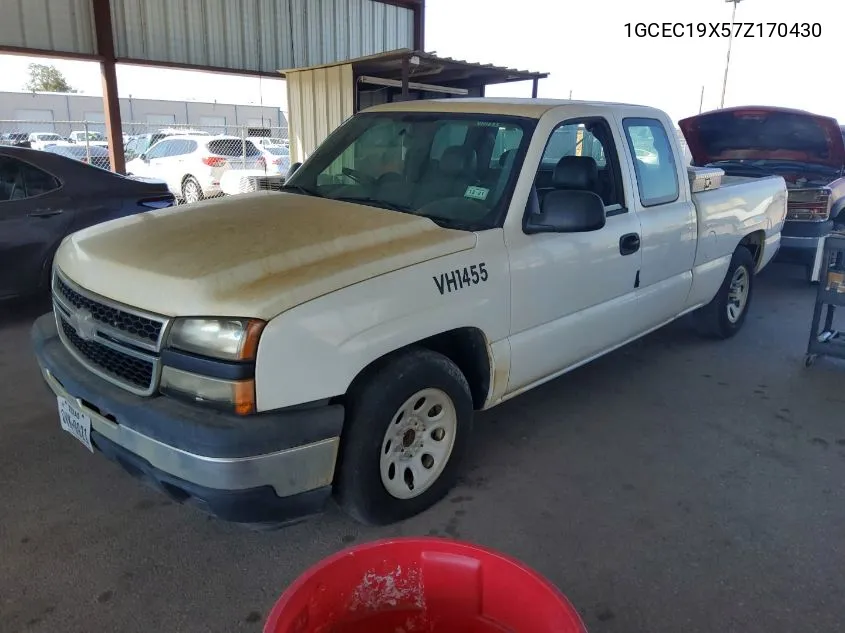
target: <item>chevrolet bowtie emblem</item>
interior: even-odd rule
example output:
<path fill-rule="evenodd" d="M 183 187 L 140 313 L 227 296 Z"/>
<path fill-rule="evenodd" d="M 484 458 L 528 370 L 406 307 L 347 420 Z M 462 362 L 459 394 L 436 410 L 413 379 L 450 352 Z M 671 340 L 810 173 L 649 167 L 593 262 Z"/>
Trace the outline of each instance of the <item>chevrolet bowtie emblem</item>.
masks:
<path fill-rule="evenodd" d="M 82 340 L 86 341 L 90 341 L 96 338 L 97 332 L 96 322 L 92 313 L 88 310 L 83 308 L 74 312 L 70 318 L 70 324 Z"/>

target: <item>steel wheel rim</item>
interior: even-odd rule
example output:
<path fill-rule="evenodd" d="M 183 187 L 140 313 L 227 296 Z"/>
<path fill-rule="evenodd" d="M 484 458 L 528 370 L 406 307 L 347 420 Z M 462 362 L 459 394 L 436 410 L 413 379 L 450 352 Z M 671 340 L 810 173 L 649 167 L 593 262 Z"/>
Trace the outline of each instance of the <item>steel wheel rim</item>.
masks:
<path fill-rule="evenodd" d="M 199 199 L 198 189 L 196 184 L 192 181 L 188 181 L 185 185 L 185 196 L 186 202 L 190 203 L 197 202 Z"/>
<path fill-rule="evenodd" d="M 380 464 L 381 480 L 387 492 L 395 498 L 405 500 L 416 498 L 426 492 L 439 478 L 448 462 L 455 443 L 457 428 L 457 413 L 451 398 L 442 390 L 430 388 L 419 391 L 406 400 L 393 415 L 381 443 Z"/>
<path fill-rule="evenodd" d="M 728 298 L 727 307 L 727 315 L 729 322 L 736 324 L 741 317 L 747 304 L 750 287 L 750 276 L 747 270 L 744 266 L 740 266 L 736 270 L 731 281 Z"/>

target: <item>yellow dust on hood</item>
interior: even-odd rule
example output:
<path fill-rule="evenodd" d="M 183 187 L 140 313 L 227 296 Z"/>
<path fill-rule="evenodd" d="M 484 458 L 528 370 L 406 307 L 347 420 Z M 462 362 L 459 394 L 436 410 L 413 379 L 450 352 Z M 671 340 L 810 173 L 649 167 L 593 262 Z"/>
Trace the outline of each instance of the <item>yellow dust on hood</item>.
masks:
<path fill-rule="evenodd" d="M 64 242 L 56 256 L 56 265 L 73 281 L 84 288 L 127 305 L 170 316 L 211 315 L 270 318 L 294 306 L 352 284 L 431 259 L 475 247 L 476 234 L 442 228 L 427 219 L 405 213 L 296 194 L 273 192 L 257 192 L 147 213 L 107 222 L 76 233 Z"/>

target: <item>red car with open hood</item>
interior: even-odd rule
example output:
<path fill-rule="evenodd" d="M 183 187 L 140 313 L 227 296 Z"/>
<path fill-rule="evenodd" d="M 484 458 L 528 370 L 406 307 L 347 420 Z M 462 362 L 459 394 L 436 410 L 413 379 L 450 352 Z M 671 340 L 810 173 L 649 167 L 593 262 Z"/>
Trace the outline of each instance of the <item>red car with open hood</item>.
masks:
<path fill-rule="evenodd" d="M 833 230 L 845 227 L 845 142 L 842 128 L 835 119 L 799 110 L 764 106 L 744 106 L 708 112 L 681 120 L 679 124 L 689 146 L 694 165 L 720 167 L 729 176 L 756 176 L 779 175 L 786 180 L 789 191 L 788 213 L 778 259 L 802 264 L 811 269 L 819 239 Z"/>

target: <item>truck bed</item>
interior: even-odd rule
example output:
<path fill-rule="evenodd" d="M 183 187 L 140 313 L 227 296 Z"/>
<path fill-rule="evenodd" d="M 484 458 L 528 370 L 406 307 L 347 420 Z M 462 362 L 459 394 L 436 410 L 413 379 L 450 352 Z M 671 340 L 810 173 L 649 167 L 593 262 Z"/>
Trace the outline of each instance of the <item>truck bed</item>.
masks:
<path fill-rule="evenodd" d="M 696 258 L 696 267 L 733 255 L 734 242 L 720 240 L 719 236 L 747 235 L 759 231 L 761 237 L 762 255 L 758 259 L 758 271 L 768 264 L 779 246 L 780 233 L 786 216 L 787 192 L 785 180 L 777 175 L 757 178 L 724 175 L 718 188 L 691 194 L 698 215 L 699 237 L 699 246 Z"/>

